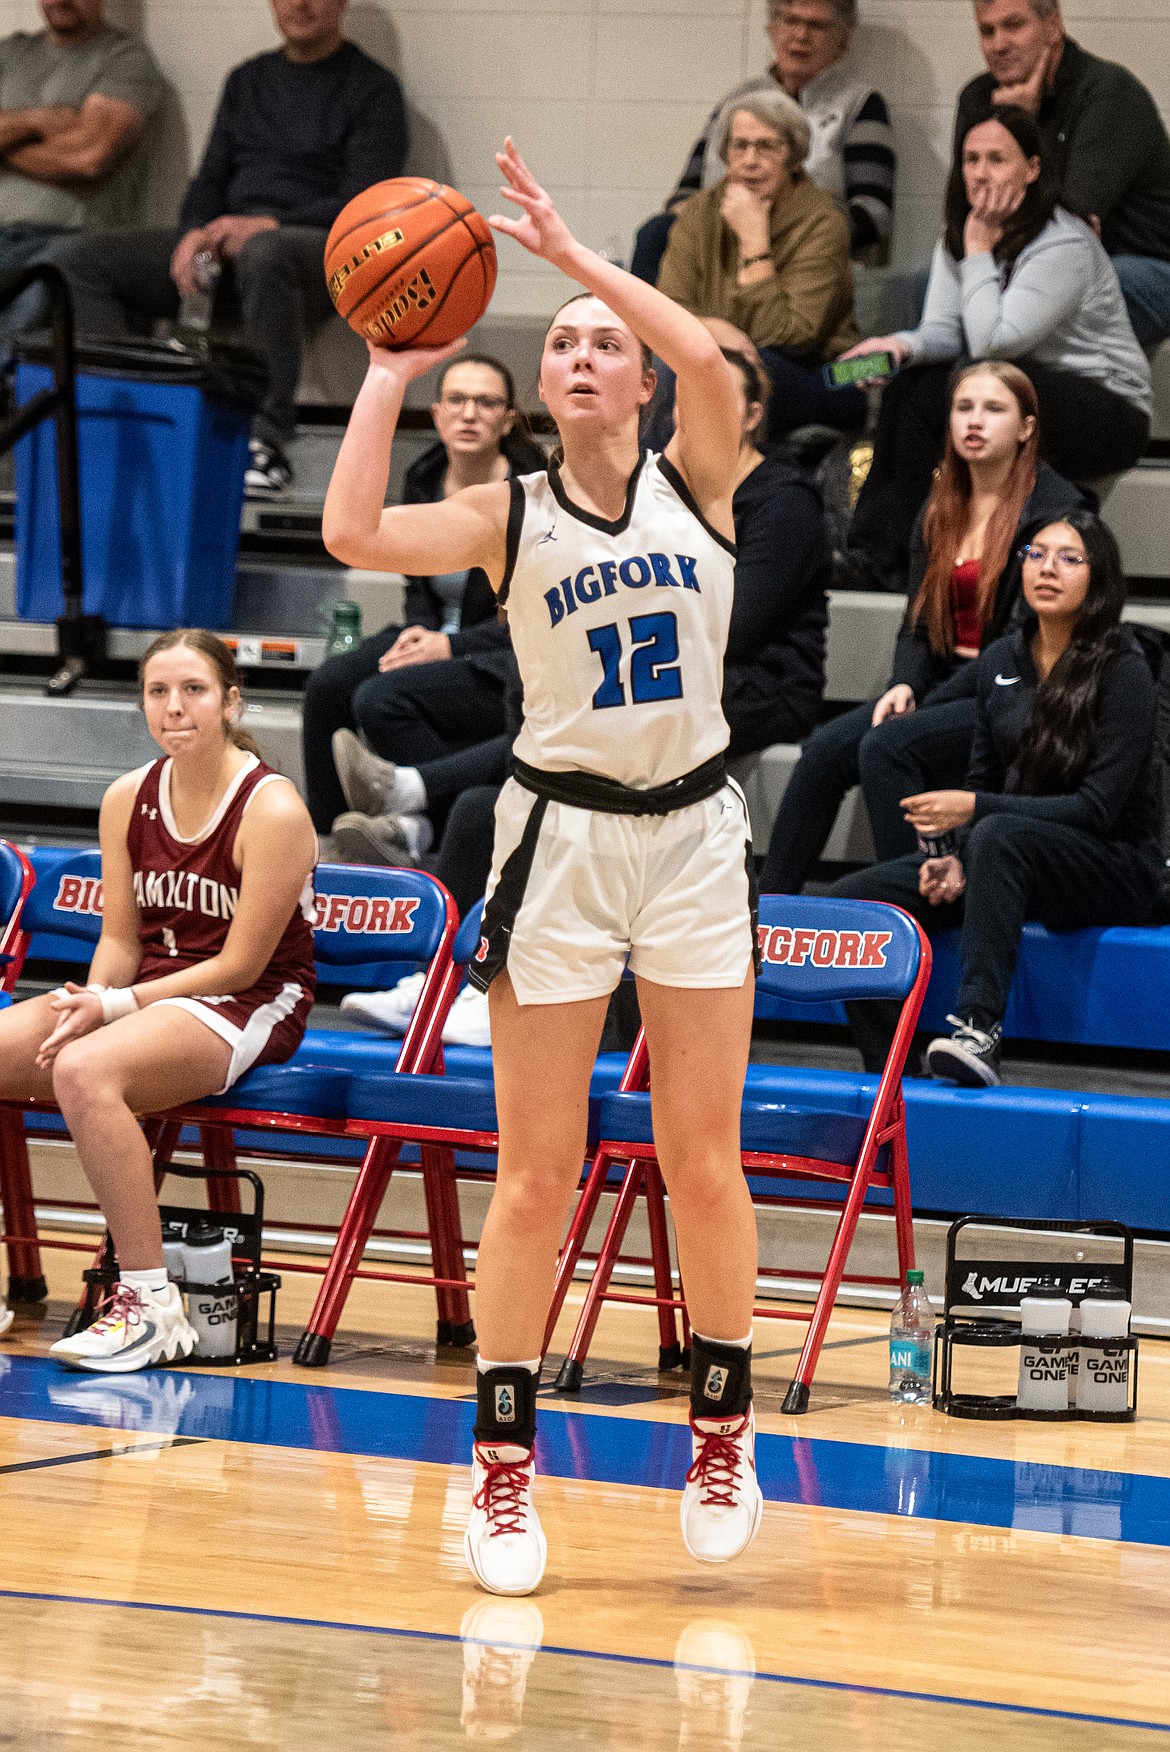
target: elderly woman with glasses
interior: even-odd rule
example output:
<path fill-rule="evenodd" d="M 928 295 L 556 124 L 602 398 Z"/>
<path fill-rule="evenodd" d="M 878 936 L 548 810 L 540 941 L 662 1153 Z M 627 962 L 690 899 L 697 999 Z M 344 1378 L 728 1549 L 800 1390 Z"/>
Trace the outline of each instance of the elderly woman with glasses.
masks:
<path fill-rule="evenodd" d="M 657 287 L 685 309 L 705 320 L 722 345 L 742 348 L 746 340 L 769 376 L 773 389 L 770 437 L 818 422 L 846 431 L 863 422 L 866 404 L 858 390 L 827 390 L 822 377 L 822 364 L 852 346 L 857 335 L 848 223 L 831 195 L 811 180 L 804 167 L 810 145 L 810 128 L 799 104 L 777 89 L 726 103 L 715 133 L 715 149 L 727 170 L 719 182 L 690 198 L 677 219 L 659 273 Z"/>
<path fill-rule="evenodd" d="M 352 651 L 330 658 L 310 677 L 303 700 L 303 747 L 307 802 L 318 834 L 326 837 L 321 856 L 364 863 L 411 863 L 428 848 L 456 794 L 468 785 L 489 781 L 450 756 L 471 746 L 505 738 L 509 725 L 506 695 L 519 682 L 507 629 L 498 622 L 494 592 L 482 571 L 475 569 L 444 576 L 407 578 L 405 620 L 387 625 Z M 402 500 L 408 504 L 443 500 L 462 488 L 544 469 L 545 455 L 523 431 L 510 371 L 489 355 L 463 353 L 442 371 L 431 412 L 438 438 L 406 471 Z M 386 794 L 362 771 L 358 729 L 379 754 L 421 770 L 414 797 Z"/>
<path fill-rule="evenodd" d="M 809 177 L 840 201 L 849 223 L 853 260 L 879 266 L 888 260 L 894 207 L 896 158 L 888 108 L 883 97 L 846 57 L 858 18 L 857 0 L 770 0 L 767 28 L 773 59 L 768 68 L 727 93 L 714 108 L 663 211 L 646 221 L 637 234 L 631 272 L 654 284 L 676 213 L 691 194 L 718 181 L 724 172 L 713 141 L 725 104 L 779 89 L 798 102 L 810 127 L 811 141 L 804 167 Z"/>

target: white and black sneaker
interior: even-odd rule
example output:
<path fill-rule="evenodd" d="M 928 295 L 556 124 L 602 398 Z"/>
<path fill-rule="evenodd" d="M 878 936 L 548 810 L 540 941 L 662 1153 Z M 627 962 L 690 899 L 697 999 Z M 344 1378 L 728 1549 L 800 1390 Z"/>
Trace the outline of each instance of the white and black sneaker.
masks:
<path fill-rule="evenodd" d="M 933 1040 L 926 1049 L 925 1058 L 931 1074 L 936 1078 L 972 1088 L 996 1086 L 1001 1082 L 999 1069 L 1001 1026 L 995 1023 L 989 1030 L 979 1028 L 973 1020 L 948 1015 L 946 1019 L 953 1027 L 952 1035 Z"/>
<path fill-rule="evenodd" d="M 277 446 L 253 438 L 249 443 L 250 459 L 245 475 L 245 492 L 250 495 L 268 496 L 281 494 L 291 486 L 293 479 L 293 470 L 285 453 Z"/>
<path fill-rule="evenodd" d="M 143 1290 L 120 1281 L 104 1304 L 99 1318 L 90 1326 L 51 1345 L 49 1354 L 68 1367 L 103 1373 L 127 1373 L 165 1362 L 180 1361 L 192 1355 L 198 1338 L 185 1315 L 181 1294 L 172 1282 L 160 1290 Z"/>

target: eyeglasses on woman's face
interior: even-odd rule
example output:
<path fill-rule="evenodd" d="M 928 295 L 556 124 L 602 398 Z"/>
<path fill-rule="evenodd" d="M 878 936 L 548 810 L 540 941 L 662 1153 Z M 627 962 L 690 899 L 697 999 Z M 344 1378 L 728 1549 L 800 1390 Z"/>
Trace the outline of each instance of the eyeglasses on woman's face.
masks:
<path fill-rule="evenodd" d="M 1035 544 L 1027 544 L 1020 551 L 1021 561 L 1042 566 L 1050 557 L 1063 570 L 1074 571 L 1088 564 L 1087 557 L 1082 553 L 1066 546 L 1055 550 Z"/>
<path fill-rule="evenodd" d="M 440 397 L 441 406 L 456 414 L 463 412 L 465 408 L 491 415 L 501 412 L 508 406 L 506 397 L 496 394 L 468 394 L 453 390 L 445 390 Z"/>

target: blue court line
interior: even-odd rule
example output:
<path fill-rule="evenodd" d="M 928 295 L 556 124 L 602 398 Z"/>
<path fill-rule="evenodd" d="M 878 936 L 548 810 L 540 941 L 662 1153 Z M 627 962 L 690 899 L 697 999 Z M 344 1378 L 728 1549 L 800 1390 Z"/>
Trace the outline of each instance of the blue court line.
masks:
<path fill-rule="evenodd" d="M 773 1684 L 915 1702 L 928 1702 L 954 1707 L 1170 1734 L 1170 1724 L 992 1700 L 932 1693 L 793 1674 L 716 1667 L 662 1658 L 549 1644 L 493 1643 L 483 1638 L 463 1638 L 456 1634 L 207 1607 L 17 1590 L 0 1588 L 0 1599 L 113 1608 L 298 1628 L 347 1632 L 380 1637 L 459 1646 L 466 1640 L 479 1645 L 530 1650 L 536 1653 L 670 1671 L 677 1670 L 753 1679 Z"/>
<path fill-rule="evenodd" d="M 448 1465 L 469 1463 L 474 1407 L 469 1401 L 166 1369 L 120 1377 L 74 1374 L 43 1358 L 0 1357 L 0 1416 Z M 766 1500 L 830 1508 L 1170 1547 L 1170 1478 L 829 1440 L 758 1434 L 756 1447 L 757 1473 Z M 691 1455 L 687 1426 L 548 1408 L 542 1414 L 537 1452 L 540 1470 L 551 1476 L 680 1491 Z"/>

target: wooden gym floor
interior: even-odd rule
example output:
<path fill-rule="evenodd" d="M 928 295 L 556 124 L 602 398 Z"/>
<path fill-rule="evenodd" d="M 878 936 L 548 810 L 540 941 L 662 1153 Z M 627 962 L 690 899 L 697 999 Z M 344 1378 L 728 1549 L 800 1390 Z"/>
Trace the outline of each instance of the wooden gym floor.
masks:
<path fill-rule="evenodd" d="M 53 1297 L 44 1315 L 23 1310 L 0 1350 L 0 1747 L 43 1752 L 96 1744 L 206 1752 L 456 1748 L 482 1742 L 532 1749 L 912 1752 L 931 1747 L 1089 1752 L 1170 1742 L 1170 1344 L 1143 1342 L 1141 1420 L 1134 1426 L 969 1423 L 885 1398 L 885 1316 L 849 1309 L 834 1320 L 807 1416 L 787 1419 L 778 1410 L 804 1328 L 773 1321 L 757 1325 L 758 1468 L 768 1501 L 761 1536 L 738 1565 L 708 1570 L 688 1560 L 678 1533 L 678 1495 L 688 1458 L 683 1379 L 655 1373 L 656 1326 L 643 1311 L 611 1306 L 604 1314 L 580 1399 L 545 1398 L 539 1500 L 551 1552 L 546 1582 L 532 1600 L 498 1601 L 477 1591 L 462 1565 L 473 1375 L 466 1353 L 436 1361 L 429 1291 L 359 1283 L 328 1369 L 166 1370 L 120 1378 L 65 1373 L 44 1358 L 75 1294 L 79 1256 L 45 1253 Z M 314 1280 L 288 1276 L 279 1301 L 285 1359 L 310 1307 Z"/>

